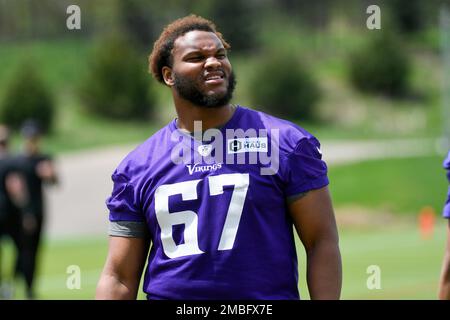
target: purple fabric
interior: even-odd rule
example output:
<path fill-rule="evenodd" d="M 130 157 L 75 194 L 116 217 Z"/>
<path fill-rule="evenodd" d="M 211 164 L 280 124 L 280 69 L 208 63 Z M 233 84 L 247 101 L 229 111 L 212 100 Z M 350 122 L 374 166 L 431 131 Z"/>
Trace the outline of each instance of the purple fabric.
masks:
<path fill-rule="evenodd" d="M 279 145 L 279 170 L 274 175 L 262 175 L 260 170 L 268 164 L 232 164 L 222 162 L 213 167 L 199 162 L 196 167 L 206 169 L 190 172 L 188 164 L 173 164 L 171 153 L 178 141 L 172 141 L 171 134 L 177 128 L 175 119 L 130 153 L 119 165 L 112 176 L 114 184 L 112 194 L 106 201 L 111 221 L 146 221 L 151 235 L 152 245 L 146 269 L 143 289 L 150 299 L 299 299 L 297 261 L 292 222 L 287 211 L 286 197 L 326 186 L 328 182 L 326 165 L 321 159 L 320 145 L 317 139 L 303 129 L 290 122 L 273 117 L 261 112 L 238 106 L 232 117 L 219 131 L 225 133 L 226 129 L 279 129 L 279 140 L 274 143 L 271 139 L 273 134 L 269 131 L 269 150 L 274 145 Z M 234 221 L 239 208 L 241 213 L 236 226 L 225 229 L 227 218 Z M 188 142 L 195 153 L 201 142 L 189 137 Z M 212 188 L 219 183 L 224 192 L 214 193 Z M 221 244 L 222 237 L 232 242 L 229 246 Z M 182 246 L 189 247 L 183 254 L 178 251 Z M 225 155 L 228 147 L 226 142 L 222 144 Z M 222 183 L 213 179 L 227 177 Z"/>
<path fill-rule="evenodd" d="M 450 218 L 450 184 L 448 190 L 446 203 L 445 203 L 443 211 L 443 216 L 446 218 Z M 446 159 L 444 160 L 443 165 L 444 168 L 447 172 L 447 177 L 450 183 L 450 151 L 449 151 Z"/>

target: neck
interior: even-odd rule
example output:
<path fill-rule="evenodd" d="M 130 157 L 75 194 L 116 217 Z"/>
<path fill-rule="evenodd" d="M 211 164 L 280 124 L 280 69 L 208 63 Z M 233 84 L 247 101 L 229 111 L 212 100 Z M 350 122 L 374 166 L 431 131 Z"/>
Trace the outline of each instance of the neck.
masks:
<path fill-rule="evenodd" d="M 208 129 L 220 127 L 227 123 L 231 118 L 235 110 L 235 108 L 230 104 L 215 108 L 207 108 L 194 105 L 187 101 L 174 100 L 176 111 L 178 117 L 177 122 L 177 128 L 186 130 L 190 132 L 194 132 L 194 121 L 201 121 L 201 130 L 204 131 Z"/>

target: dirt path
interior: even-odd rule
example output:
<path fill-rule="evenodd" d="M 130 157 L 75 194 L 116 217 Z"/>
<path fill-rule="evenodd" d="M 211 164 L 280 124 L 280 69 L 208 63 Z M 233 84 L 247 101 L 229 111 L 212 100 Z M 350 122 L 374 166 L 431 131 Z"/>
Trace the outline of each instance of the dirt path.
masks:
<path fill-rule="evenodd" d="M 52 238 L 98 235 L 107 237 L 108 215 L 105 201 L 111 192 L 112 186 L 110 177 L 112 172 L 125 155 L 133 149 L 135 145 L 129 145 L 110 148 L 73 153 L 61 156 L 57 160 L 58 169 L 61 179 L 61 184 L 56 187 L 47 188 L 47 206 L 46 235 Z M 322 141 L 322 148 L 325 160 L 330 166 L 365 160 L 395 157 L 410 157 L 426 155 L 435 152 L 435 140 L 429 139 L 415 139 L 413 140 L 372 141 Z"/>

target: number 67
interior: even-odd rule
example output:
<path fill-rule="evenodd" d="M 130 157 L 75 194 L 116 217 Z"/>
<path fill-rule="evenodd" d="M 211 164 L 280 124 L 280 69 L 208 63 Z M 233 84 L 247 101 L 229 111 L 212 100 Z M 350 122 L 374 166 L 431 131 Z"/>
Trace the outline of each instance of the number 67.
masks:
<path fill-rule="evenodd" d="M 181 194 L 183 201 L 194 200 L 198 198 L 196 188 L 201 179 L 193 180 L 159 186 L 155 192 L 155 207 L 156 217 L 161 230 L 161 237 L 164 253 L 170 258 L 176 258 L 178 257 L 204 253 L 198 246 L 197 228 L 198 226 L 198 216 L 195 212 L 190 210 L 175 212 L 169 212 L 169 196 Z M 233 192 L 219 243 L 218 250 L 229 250 L 233 247 L 241 217 L 246 196 L 249 184 L 249 174 L 234 173 L 214 176 L 208 176 L 210 195 L 213 196 L 223 194 L 223 185 L 234 185 Z M 177 245 L 172 236 L 172 225 L 185 224 L 184 235 L 184 243 Z"/>

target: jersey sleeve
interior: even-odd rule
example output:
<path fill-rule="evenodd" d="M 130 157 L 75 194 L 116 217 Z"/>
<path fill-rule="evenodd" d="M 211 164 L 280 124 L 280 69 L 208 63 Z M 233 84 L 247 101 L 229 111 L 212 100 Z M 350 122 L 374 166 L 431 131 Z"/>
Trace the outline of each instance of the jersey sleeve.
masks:
<path fill-rule="evenodd" d="M 140 208 L 139 193 L 135 186 L 131 183 L 129 177 L 116 171 L 112 174 L 113 188 L 111 196 L 106 201 L 106 205 L 109 210 L 109 221 L 128 221 L 143 222 L 145 221 L 144 216 Z"/>
<path fill-rule="evenodd" d="M 445 160 L 444 159 L 443 166 L 446 171 L 447 178 L 449 182 L 448 190 L 447 194 L 447 198 L 444 206 L 443 213 L 444 218 L 450 219 L 450 150 L 449 152 L 446 159 Z"/>
<path fill-rule="evenodd" d="M 311 190 L 321 188 L 329 184 L 327 173 L 327 165 L 322 159 L 322 154 L 320 150 L 320 143 L 315 137 L 301 139 L 292 152 L 287 157 L 285 172 L 286 187 L 285 188 L 285 196 L 290 197 L 299 194 L 305 193 Z"/>
<path fill-rule="evenodd" d="M 443 213 L 444 218 L 450 219 L 450 186 L 448 188 L 447 197 L 446 204 L 445 202 Z"/>

